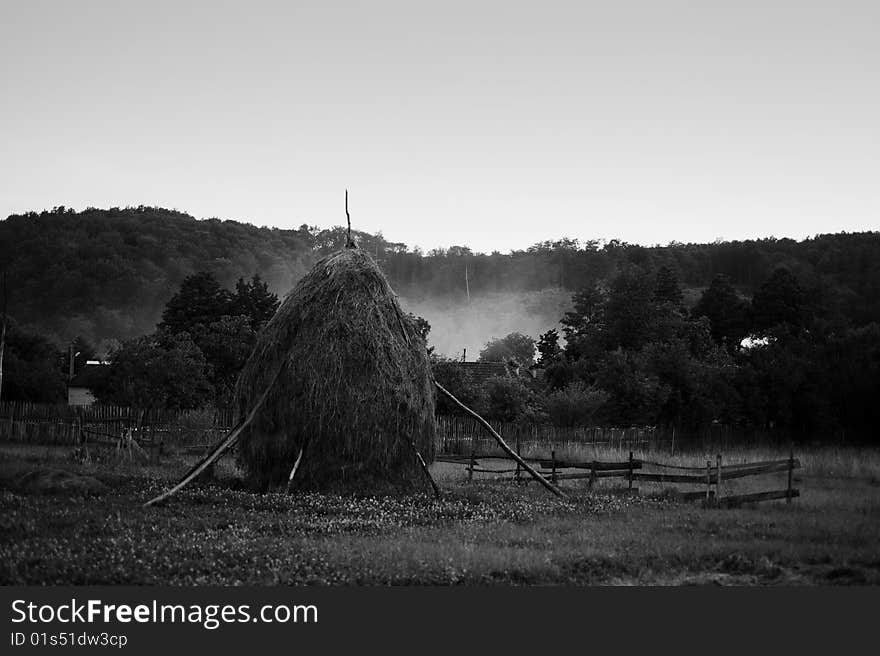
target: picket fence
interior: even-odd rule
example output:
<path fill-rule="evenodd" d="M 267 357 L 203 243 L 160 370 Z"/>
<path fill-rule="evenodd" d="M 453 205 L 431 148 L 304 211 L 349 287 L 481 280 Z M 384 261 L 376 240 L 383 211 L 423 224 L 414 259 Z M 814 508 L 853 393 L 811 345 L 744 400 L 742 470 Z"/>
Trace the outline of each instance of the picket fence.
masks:
<path fill-rule="evenodd" d="M 232 408 L 215 408 L 203 410 L 177 411 L 154 408 L 149 409 L 103 405 L 77 406 L 15 402 L 2 402 L 0 406 L 0 440 L 36 444 L 75 444 L 82 439 L 76 426 L 85 427 L 86 433 L 111 439 L 132 428 L 145 440 L 184 445 L 209 444 L 231 428 L 233 421 Z M 564 449 L 566 445 L 590 445 L 671 453 L 692 448 L 704 449 L 711 446 L 721 450 L 734 445 L 743 446 L 751 443 L 765 445 L 779 443 L 780 436 L 766 431 L 750 431 L 747 435 L 728 426 L 712 426 L 688 432 L 675 428 L 647 427 L 614 427 L 604 426 L 571 428 L 521 422 L 491 422 L 509 444 Z M 494 442 L 474 419 L 462 416 L 437 416 L 437 453 L 482 452 L 495 448 Z"/>

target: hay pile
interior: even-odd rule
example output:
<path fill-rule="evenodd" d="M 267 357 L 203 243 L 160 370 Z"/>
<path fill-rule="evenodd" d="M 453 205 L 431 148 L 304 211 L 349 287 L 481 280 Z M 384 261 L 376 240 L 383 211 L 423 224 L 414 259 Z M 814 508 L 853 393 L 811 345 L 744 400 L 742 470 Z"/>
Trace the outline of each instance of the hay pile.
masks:
<path fill-rule="evenodd" d="M 278 311 L 259 336 L 254 351 L 240 375 L 234 392 L 238 420 L 248 414 L 268 387 L 269 391 L 253 420 L 239 437 L 239 460 L 255 484 L 262 490 L 285 483 L 301 448 L 305 450 L 291 488 L 359 492 L 410 491 L 425 488 L 426 481 L 418 463 L 411 440 L 429 464 L 434 458 L 434 391 L 425 344 L 399 306 L 397 299 L 375 262 L 359 249 L 346 249 L 320 260 L 287 296 Z"/>
<path fill-rule="evenodd" d="M 53 468 L 44 468 L 27 472 L 16 478 L 12 483 L 12 488 L 20 492 L 30 494 L 50 494 L 54 493 L 73 494 L 98 494 L 107 490 L 105 484 L 93 477 Z"/>

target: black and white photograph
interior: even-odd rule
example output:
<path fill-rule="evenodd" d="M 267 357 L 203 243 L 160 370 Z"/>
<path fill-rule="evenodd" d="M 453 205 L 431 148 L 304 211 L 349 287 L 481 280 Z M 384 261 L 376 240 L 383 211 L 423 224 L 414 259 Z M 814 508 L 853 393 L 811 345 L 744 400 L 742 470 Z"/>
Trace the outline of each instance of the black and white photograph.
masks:
<path fill-rule="evenodd" d="M 0 0 L 0 585 L 12 588 L 135 586 L 296 590 L 370 588 L 855 587 L 880 585 L 880 6 L 873 2 L 497 1 L 222 1 Z M 63 615 L 12 606 L 11 645 L 64 639 L 21 626 Z M 252 622 L 308 622 L 314 607 L 292 605 Z M 83 614 L 124 620 L 120 611 L 86 605 Z M 110 632 L 110 646 L 130 639 Z"/>

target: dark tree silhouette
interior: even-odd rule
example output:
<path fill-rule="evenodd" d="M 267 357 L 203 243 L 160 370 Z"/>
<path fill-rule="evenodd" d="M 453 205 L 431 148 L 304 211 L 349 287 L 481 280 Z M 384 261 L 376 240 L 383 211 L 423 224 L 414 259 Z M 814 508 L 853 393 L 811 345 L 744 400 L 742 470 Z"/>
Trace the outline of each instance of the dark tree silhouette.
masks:
<path fill-rule="evenodd" d="M 748 307 L 748 303 L 740 298 L 727 276 L 720 274 L 713 279 L 711 284 L 702 294 L 692 311 L 694 317 L 706 316 L 710 322 L 712 338 L 718 343 L 725 346 L 730 350 L 736 350 L 747 331 L 746 324 Z"/>
<path fill-rule="evenodd" d="M 162 314 L 162 320 L 158 327 L 170 333 L 188 332 L 192 334 L 200 326 L 205 326 L 232 312 L 232 294 L 220 286 L 214 275 L 208 272 L 200 272 L 185 278 L 178 291 L 168 302 Z"/>
<path fill-rule="evenodd" d="M 774 271 L 772 275 L 758 290 L 753 297 L 751 307 L 751 321 L 753 328 L 759 331 L 778 329 L 795 329 L 802 328 L 807 320 L 807 296 L 797 279 L 790 271 L 784 268 L 779 268 Z"/>

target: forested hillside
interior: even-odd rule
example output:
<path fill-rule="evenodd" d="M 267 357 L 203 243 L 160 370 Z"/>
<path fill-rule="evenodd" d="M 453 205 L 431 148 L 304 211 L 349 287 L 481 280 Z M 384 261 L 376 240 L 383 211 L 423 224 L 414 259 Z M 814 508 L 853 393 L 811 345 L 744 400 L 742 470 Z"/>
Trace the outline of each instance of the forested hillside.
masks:
<path fill-rule="evenodd" d="M 198 221 L 188 215 L 170 210 L 141 207 L 123 209 L 87 210 L 78 214 L 60 207 L 50 212 L 13 215 L 0 223 L 0 257 L 8 274 L 9 312 L 15 319 L 62 343 L 79 334 L 94 342 L 109 338 L 126 338 L 152 331 L 166 303 L 186 276 L 198 271 L 211 271 L 228 287 L 239 277 L 249 277 L 257 271 L 276 288 L 288 286 L 306 270 L 311 257 L 310 241 L 297 231 L 268 230 L 242 223 L 216 220 Z"/>
<path fill-rule="evenodd" d="M 296 230 L 267 229 L 236 221 L 199 220 L 179 211 L 150 207 L 72 210 L 61 207 L 48 211 L 11 216 L 0 222 L 0 262 L 7 273 L 10 317 L 61 345 L 80 335 L 93 343 L 151 333 L 164 307 L 186 276 L 201 271 L 211 272 L 224 287 L 232 287 L 237 279 L 259 274 L 272 291 L 283 295 L 320 255 L 342 245 L 342 228 L 323 230 L 305 225 Z M 523 293 L 537 316 L 542 316 L 540 291 L 547 290 L 547 316 L 559 316 L 559 299 L 595 282 L 606 281 L 631 264 L 652 272 L 663 266 L 671 268 L 683 285 L 686 304 L 692 304 L 718 273 L 726 274 L 740 295 L 747 297 L 780 266 L 790 269 L 823 315 L 840 316 L 857 326 L 880 320 L 880 232 L 825 235 L 799 242 L 788 239 L 642 247 L 613 241 L 606 244 L 568 239 L 550 241 L 507 254 L 478 254 L 463 246 L 420 253 L 376 235 L 357 233 L 358 243 L 376 257 L 396 290 L 416 308 L 441 307 L 444 315 L 464 306 L 469 291 L 472 304 L 498 293 Z M 585 222 L 583 233 L 589 237 L 589 225 Z"/>

